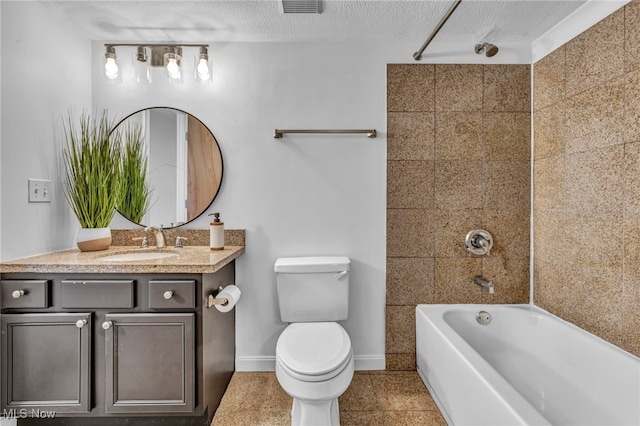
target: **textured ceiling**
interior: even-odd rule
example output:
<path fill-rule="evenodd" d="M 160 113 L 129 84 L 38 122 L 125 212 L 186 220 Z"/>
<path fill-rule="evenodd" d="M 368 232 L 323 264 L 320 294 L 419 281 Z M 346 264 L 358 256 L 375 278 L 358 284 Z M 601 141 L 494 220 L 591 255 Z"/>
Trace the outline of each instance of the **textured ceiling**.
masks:
<path fill-rule="evenodd" d="M 45 4 L 64 21 L 73 23 L 79 27 L 93 40 L 108 40 L 112 42 L 141 41 L 153 42 L 158 41 L 192 42 L 227 41 L 372 41 L 414 42 L 418 46 L 425 40 L 452 4 L 454 0 L 388 1 L 354 0 L 324 0 L 322 14 L 282 14 L 278 0 L 189 1 L 180 0 L 168 1 L 54 1 L 44 0 Z M 546 31 L 583 4 L 584 0 L 464 0 L 454 13 L 433 42 L 465 42 L 474 43 L 480 41 L 528 45 Z"/>

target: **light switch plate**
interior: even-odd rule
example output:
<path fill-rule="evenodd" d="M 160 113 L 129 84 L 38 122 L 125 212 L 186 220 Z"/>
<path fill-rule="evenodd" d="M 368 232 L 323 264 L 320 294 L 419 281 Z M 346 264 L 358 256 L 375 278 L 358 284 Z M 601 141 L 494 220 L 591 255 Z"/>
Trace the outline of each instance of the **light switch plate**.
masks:
<path fill-rule="evenodd" d="M 28 201 L 31 203 L 47 203 L 51 202 L 51 184 L 50 180 L 40 179 L 28 179 Z"/>

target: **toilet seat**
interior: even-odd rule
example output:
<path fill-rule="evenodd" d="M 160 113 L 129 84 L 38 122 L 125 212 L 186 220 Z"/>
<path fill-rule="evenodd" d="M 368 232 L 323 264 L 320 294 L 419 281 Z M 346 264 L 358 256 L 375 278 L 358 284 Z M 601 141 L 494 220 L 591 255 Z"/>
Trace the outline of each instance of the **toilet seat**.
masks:
<path fill-rule="evenodd" d="M 284 370 L 292 377 L 304 381 L 323 381 L 331 379 L 340 373 L 351 360 L 352 354 L 350 338 L 346 332 L 337 322 L 314 322 L 312 323 L 292 323 L 283 331 L 278 340 L 276 348 L 276 358 Z"/>

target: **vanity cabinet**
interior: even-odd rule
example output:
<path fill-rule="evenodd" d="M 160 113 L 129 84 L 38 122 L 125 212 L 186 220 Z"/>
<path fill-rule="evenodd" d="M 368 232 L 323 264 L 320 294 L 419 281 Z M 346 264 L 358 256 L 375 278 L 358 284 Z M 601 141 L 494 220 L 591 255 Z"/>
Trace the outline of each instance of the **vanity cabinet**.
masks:
<path fill-rule="evenodd" d="M 206 306 L 206 298 L 222 287 L 235 283 L 235 265 L 232 261 L 214 273 L 149 273 L 139 274 L 117 273 L 3 273 L 1 283 L 1 370 L 0 409 L 10 414 L 36 410 L 55 413 L 55 419 L 46 419 L 47 424 L 91 426 L 115 424 L 138 425 L 209 425 L 233 373 L 235 359 L 235 312 L 222 313 Z M 41 425 L 42 419 L 18 417 L 18 425 Z"/>
<path fill-rule="evenodd" d="M 194 361 L 195 332 L 194 327 L 194 314 L 152 314 L 107 314 L 101 328 L 105 329 L 106 365 L 106 404 L 105 409 L 106 413 L 192 412 L 195 406 Z M 158 342 L 162 342 L 162 350 L 158 350 Z"/>
<path fill-rule="evenodd" d="M 37 407 L 42 410 L 53 411 L 60 413 L 90 413 L 89 395 L 91 366 L 91 314 L 85 313 L 19 314 L 3 314 L 1 320 L 2 340 L 2 375 L 3 379 L 2 406 L 4 410 L 16 410 Z"/>

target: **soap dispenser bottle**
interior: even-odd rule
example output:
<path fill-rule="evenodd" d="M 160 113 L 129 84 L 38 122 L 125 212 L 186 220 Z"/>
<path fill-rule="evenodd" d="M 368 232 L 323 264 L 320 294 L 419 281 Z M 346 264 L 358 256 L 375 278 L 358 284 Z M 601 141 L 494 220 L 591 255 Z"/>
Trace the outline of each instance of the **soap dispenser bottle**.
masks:
<path fill-rule="evenodd" d="M 209 216 L 213 215 L 214 217 L 213 221 L 210 224 L 210 250 L 224 250 L 224 223 L 220 221 L 220 214 L 216 212 L 216 213 L 209 214 Z"/>

